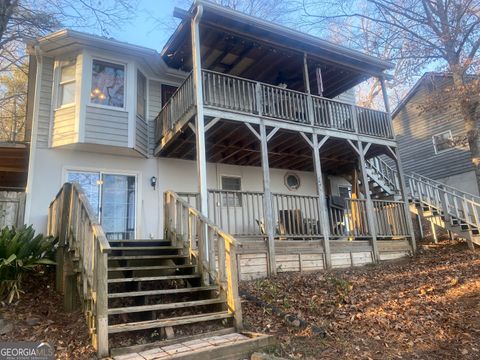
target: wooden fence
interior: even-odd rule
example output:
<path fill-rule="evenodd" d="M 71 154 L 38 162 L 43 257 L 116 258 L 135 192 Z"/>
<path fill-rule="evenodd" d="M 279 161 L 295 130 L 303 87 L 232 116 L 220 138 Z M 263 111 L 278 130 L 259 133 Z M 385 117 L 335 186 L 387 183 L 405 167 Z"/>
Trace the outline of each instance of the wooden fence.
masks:
<path fill-rule="evenodd" d="M 6 226 L 15 226 L 19 227 L 24 225 L 25 194 L 24 192 L 2 191 L 0 193 L 0 229 Z"/>

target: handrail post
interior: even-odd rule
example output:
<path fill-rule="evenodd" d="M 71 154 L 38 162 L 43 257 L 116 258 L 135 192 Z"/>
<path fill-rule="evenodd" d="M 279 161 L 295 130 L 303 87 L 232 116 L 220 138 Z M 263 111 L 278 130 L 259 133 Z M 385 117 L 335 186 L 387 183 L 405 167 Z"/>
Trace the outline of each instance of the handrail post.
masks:
<path fill-rule="evenodd" d="M 108 267 L 108 254 L 103 252 L 99 249 L 98 242 L 96 242 L 97 249 L 96 250 L 96 277 L 97 281 L 96 288 L 96 325 L 97 347 L 97 354 L 99 358 L 107 357 L 109 355 L 108 334 L 108 285 L 107 281 Z"/>
<path fill-rule="evenodd" d="M 351 105 L 352 113 L 352 118 L 354 130 L 357 135 L 359 132 L 358 122 L 357 111 L 357 106 L 355 105 Z"/>
<path fill-rule="evenodd" d="M 263 115 L 263 104 L 262 87 L 260 83 L 256 81 L 255 86 L 255 96 L 257 109 L 256 109 L 260 117 L 261 116 Z"/>
<path fill-rule="evenodd" d="M 229 242 L 226 242 L 226 261 L 229 265 L 227 269 L 227 279 L 228 287 L 227 298 L 227 302 L 229 306 L 229 311 L 233 311 L 234 315 L 234 323 L 236 330 L 243 330 L 243 324 L 241 304 L 238 291 L 238 281 L 236 251 L 235 246 Z"/>

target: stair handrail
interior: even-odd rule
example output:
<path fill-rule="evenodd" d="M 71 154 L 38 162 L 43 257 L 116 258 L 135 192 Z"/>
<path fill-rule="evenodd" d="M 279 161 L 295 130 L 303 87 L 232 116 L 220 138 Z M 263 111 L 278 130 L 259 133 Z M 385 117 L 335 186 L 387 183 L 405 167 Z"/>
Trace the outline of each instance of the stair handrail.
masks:
<path fill-rule="evenodd" d="M 234 237 L 221 229 L 194 207 L 173 191 L 164 191 L 164 225 L 167 238 L 171 239 L 173 244 L 181 245 L 187 251 L 190 258 L 196 260 L 203 282 L 207 284 L 213 283 L 218 285 L 221 294 L 226 300 L 228 310 L 233 316 L 237 330 L 243 329 L 241 304 L 238 292 L 238 282 L 237 251 L 238 243 Z"/>
<path fill-rule="evenodd" d="M 480 196 L 464 191 L 436 180 L 430 178 L 420 174 L 416 172 L 412 172 L 410 176 L 416 177 L 426 182 L 428 182 L 457 194 L 457 195 L 462 196 L 473 201 L 478 202 L 480 203 Z"/>
<path fill-rule="evenodd" d="M 58 238 L 57 261 L 57 290 L 64 294 L 65 298 L 76 298 L 77 282 L 82 305 L 92 339 L 92 343 L 100 359 L 109 355 L 108 334 L 108 254 L 111 248 L 103 230 L 92 210 L 88 200 L 80 186 L 74 183 L 65 183 L 49 206 L 47 234 Z M 67 286 L 66 281 L 71 281 L 71 286 Z M 74 263 L 77 263 L 75 270 Z"/>
<path fill-rule="evenodd" d="M 436 209 L 442 213 L 446 221 L 450 221 L 452 217 L 464 222 L 465 224 L 476 228 L 480 228 L 480 220 L 479 216 L 480 210 L 480 201 L 469 198 L 459 194 L 455 191 L 450 190 L 451 187 L 441 187 L 442 184 L 438 185 L 427 180 L 423 180 L 422 177 L 406 175 L 409 185 L 410 194 L 412 199 L 416 199 L 421 202 Z"/>
<path fill-rule="evenodd" d="M 392 167 L 384 160 L 378 157 L 374 157 L 366 161 L 368 166 L 369 165 L 382 179 L 386 180 L 389 185 L 393 187 L 394 191 L 399 191 L 400 185 L 399 187 L 398 171 Z"/>

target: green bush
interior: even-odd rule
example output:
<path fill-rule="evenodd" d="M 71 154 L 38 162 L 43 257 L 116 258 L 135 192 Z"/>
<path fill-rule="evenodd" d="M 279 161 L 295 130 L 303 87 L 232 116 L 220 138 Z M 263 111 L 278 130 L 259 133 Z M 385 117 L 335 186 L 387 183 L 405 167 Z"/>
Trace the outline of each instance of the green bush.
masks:
<path fill-rule="evenodd" d="M 31 226 L 27 227 L 15 228 L 4 227 L 0 232 L 0 299 L 5 300 L 10 303 L 16 298 L 20 298 L 22 277 L 25 273 L 35 271 L 46 265 L 55 265 L 53 259 L 56 241 L 51 237 L 45 237 L 41 234 L 35 236 L 35 232 Z"/>

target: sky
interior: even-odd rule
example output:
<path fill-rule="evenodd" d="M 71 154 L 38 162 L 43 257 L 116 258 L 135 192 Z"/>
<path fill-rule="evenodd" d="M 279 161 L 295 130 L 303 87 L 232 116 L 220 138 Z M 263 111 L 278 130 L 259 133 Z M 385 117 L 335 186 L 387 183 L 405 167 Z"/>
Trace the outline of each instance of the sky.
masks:
<path fill-rule="evenodd" d="M 170 36 L 172 32 L 165 29 L 165 27 L 158 24 L 158 19 L 168 22 L 172 20 L 174 7 L 179 5 L 175 0 L 140 0 L 138 9 L 138 13 L 136 17 L 131 23 L 126 25 L 121 29 L 110 29 L 111 36 L 118 40 L 155 49 L 159 52 Z"/>

